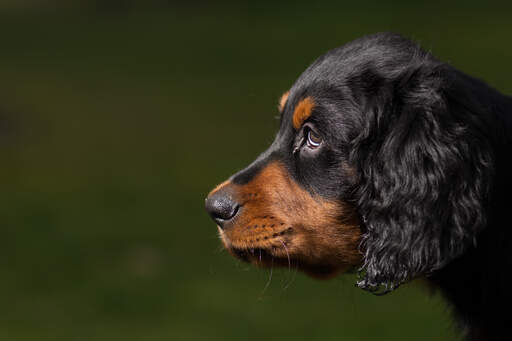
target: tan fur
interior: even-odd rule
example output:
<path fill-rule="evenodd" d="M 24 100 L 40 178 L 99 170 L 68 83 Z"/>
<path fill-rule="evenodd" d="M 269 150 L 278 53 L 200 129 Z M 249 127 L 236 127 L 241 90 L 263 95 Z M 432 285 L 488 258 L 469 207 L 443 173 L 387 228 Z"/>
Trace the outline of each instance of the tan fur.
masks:
<path fill-rule="evenodd" d="M 307 97 L 299 101 L 295 108 L 293 116 L 293 125 L 295 129 L 299 129 L 305 120 L 310 116 L 311 116 L 314 106 L 314 102 L 312 98 L 313 97 Z"/>
<path fill-rule="evenodd" d="M 279 112 L 283 112 L 283 110 L 285 106 L 289 95 L 289 91 L 287 91 L 281 96 L 279 101 L 278 108 Z"/>
<path fill-rule="evenodd" d="M 211 192 L 207 195 L 210 196 L 222 188 L 226 186 L 230 183 L 230 180 L 227 180 L 222 183 L 218 185 L 211 191 L 209 191 Z"/>
<path fill-rule="evenodd" d="M 272 257 L 273 264 L 286 265 L 289 258 L 305 271 L 313 275 L 332 274 L 357 264 L 361 261 L 361 255 L 358 249 L 361 237 L 358 218 L 350 204 L 326 200 L 318 196 L 313 196 L 292 180 L 282 164 L 273 161 L 246 185 L 227 184 L 236 195 L 241 208 L 239 213 L 230 226 L 226 226 L 220 231 L 222 240 L 229 251 L 243 250 L 247 251 L 258 249 L 253 256 L 248 252 L 248 260 L 257 264 L 268 262 L 268 260 L 260 260 L 262 248 Z"/>

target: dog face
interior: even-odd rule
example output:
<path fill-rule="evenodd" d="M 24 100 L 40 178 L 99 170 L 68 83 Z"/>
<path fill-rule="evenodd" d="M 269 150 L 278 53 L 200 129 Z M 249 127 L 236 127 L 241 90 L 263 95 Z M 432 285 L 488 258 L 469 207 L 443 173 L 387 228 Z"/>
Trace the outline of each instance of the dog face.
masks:
<path fill-rule="evenodd" d="M 360 263 L 361 255 L 358 249 L 361 237 L 359 219 L 353 204 L 347 200 L 354 181 L 354 173 L 348 163 L 348 157 L 338 146 L 342 146 L 341 135 L 329 128 L 328 112 L 321 105 L 320 98 L 309 96 L 296 96 L 291 92 L 282 97 L 280 130 L 273 144 L 256 161 L 210 193 L 207 204 L 216 205 L 212 210 L 219 227 L 220 236 L 227 249 L 235 256 L 258 265 L 270 266 L 274 265 L 297 266 L 312 276 L 325 277 Z"/>
<path fill-rule="evenodd" d="M 479 127 L 486 124 L 466 109 L 472 95 L 464 91 L 463 78 L 452 68 L 440 62 L 408 40 L 394 34 L 378 34 L 360 39 L 327 53 L 312 64 L 280 100 L 280 128 L 272 145 L 250 165 L 213 190 L 207 198 L 206 209 L 217 223 L 222 242 L 234 256 L 257 265 L 269 266 L 273 265 L 294 266 L 313 276 L 328 277 L 356 266 L 361 268 L 360 286 L 374 291 L 384 284 L 386 291 L 418 275 L 434 271 L 469 248 L 485 223 L 483 211 L 489 188 L 488 181 L 493 162 L 488 140 Z M 459 100 L 468 100 L 461 106 Z"/>

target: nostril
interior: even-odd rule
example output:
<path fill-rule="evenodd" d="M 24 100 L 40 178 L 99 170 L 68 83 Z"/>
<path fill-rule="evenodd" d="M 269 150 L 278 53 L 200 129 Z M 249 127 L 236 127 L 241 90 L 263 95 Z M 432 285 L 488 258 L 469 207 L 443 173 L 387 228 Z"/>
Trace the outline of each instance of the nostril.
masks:
<path fill-rule="evenodd" d="M 212 218 L 219 226 L 223 227 L 225 223 L 229 221 L 235 217 L 240 209 L 240 205 L 229 195 L 222 193 L 217 192 L 210 196 L 206 199 L 205 208 Z"/>
<path fill-rule="evenodd" d="M 239 207 L 238 205 L 224 205 L 220 204 L 218 208 L 210 213 L 212 217 L 216 222 L 221 223 L 230 220 L 237 214 Z"/>
<path fill-rule="evenodd" d="M 225 215 L 220 217 L 221 219 L 226 220 L 230 220 L 236 216 L 240 207 L 238 204 L 234 204 L 231 208 L 229 213 L 228 213 Z"/>

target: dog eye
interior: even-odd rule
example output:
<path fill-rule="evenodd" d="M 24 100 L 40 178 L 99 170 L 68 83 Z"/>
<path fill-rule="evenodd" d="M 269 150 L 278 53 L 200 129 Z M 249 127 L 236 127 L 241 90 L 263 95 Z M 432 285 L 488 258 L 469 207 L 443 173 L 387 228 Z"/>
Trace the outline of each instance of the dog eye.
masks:
<path fill-rule="evenodd" d="M 308 147 L 313 149 L 319 147 L 322 142 L 322 138 L 316 133 L 312 130 L 308 130 L 307 134 L 307 138 L 306 142 Z"/>

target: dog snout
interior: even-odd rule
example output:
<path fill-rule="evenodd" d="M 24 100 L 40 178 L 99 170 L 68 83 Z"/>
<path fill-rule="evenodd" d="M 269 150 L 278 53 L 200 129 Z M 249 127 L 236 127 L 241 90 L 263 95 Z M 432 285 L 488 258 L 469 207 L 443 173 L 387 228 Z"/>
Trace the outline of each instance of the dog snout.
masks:
<path fill-rule="evenodd" d="M 240 205 L 229 188 L 222 188 L 212 193 L 206 198 L 205 207 L 208 213 L 212 218 L 216 222 L 220 228 L 224 229 L 228 223 L 232 221 L 237 215 L 240 207 Z"/>

